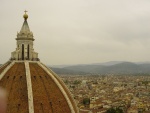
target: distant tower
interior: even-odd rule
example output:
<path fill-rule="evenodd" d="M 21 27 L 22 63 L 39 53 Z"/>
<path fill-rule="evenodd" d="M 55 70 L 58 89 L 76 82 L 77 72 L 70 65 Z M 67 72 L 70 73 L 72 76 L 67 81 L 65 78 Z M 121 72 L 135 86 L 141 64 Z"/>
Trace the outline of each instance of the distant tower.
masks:
<path fill-rule="evenodd" d="M 17 44 L 16 51 L 12 52 L 11 55 L 11 60 L 32 60 L 34 61 L 39 60 L 38 57 L 38 53 L 34 52 L 33 45 L 34 38 L 33 37 L 33 33 L 30 31 L 27 20 L 28 19 L 28 15 L 26 13 L 27 12 L 26 10 L 24 15 L 23 14 L 24 21 L 23 25 L 19 33 L 17 33 L 17 36 L 16 41 L 17 39 Z"/>

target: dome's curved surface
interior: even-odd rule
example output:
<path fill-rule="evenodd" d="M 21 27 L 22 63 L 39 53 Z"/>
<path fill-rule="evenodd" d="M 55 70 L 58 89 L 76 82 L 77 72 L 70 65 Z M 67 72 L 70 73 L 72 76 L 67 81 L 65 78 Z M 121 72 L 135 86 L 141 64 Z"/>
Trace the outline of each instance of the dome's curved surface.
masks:
<path fill-rule="evenodd" d="M 31 48 L 33 48 L 33 41 L 35 40 L 22 39 L 24 40 L 19 41 L 17 46 L 18 46 L 17 50 L 16 51 L 12 53 L 12 59 L 0 67 L 0 86 L 5 88 L 7 90 L 8 94 L 8 102 L 7 113 L 78 113 L 78 110 L 74 100 L 71 94 L 68 89 L 60 78 L 51 70 L 42 63 L 41 63 L 36 55 L 34 55 L 34 51 L 30 51 L 29 47 L 31 42 Z M 24 59 L 27 55 L 29 59 Z"/>

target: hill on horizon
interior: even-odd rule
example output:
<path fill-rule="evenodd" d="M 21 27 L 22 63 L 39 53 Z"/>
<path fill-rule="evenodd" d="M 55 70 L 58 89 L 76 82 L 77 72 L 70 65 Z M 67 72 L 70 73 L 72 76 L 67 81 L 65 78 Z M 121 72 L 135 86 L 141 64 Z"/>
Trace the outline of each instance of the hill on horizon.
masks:
<path fill-rule="evenodd" d="M 112 62 L 100 63 L 86 64 L 70 65 L 59 65 L 52 67 L 54 66 L 49 66 L 52 70 L 58 74 L 67 74 L 74 75 L 79 74 L 83 75 L 90 74 L 104 74 L 102 75 L 109 74 L 118 74 L 116 75 L 121 74 L 150 74 L 150 62 L 142 62 L 134 63 L 130 62 L 116 61 L 110 61 Z M 2 65 L 1 63 L 0 66 Z"/>
<path fill-rule="evenodd" d="M 89 64 L 84 64 L 68 66 L 60 68 L 55 67 L 51 67 L 52 70 L 58 74 L 150 74 L 150 63 L 148 62 L 142 63 L 138 63 L 126 62 L 120 61 L 118 62 L 109 62 L 105 63 Z"/>

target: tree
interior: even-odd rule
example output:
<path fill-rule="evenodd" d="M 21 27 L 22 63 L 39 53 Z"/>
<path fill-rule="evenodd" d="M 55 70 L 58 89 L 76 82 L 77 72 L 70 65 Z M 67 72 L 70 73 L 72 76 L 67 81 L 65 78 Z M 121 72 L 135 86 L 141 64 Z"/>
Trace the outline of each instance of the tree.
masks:
<path fill-rule="evenodd" d="M 112 108 L 108 109 L 106 113 L 123 113 L 123 110 L 118 107 L 119 108 L 114 109 L 116 108 Z"/>
<path fill-rule="evenodd" d="M 111 109 L 108 109 L 106 113 L 116 113 L 115 109 L 113 108 L 109 108 Z"/>
<path fill-rule="evenodd" d="M 89 105 L 90 103 L 90 99 L 88 98 L 84 98 L 83 101 L 84 106 L 85 105 Z"/>
<path fill-rule="evenodd" d="M 76 80 L 72 83 L 76 85 L 77 85 L 81 83 L 81 81 L 77 80 Z"/>

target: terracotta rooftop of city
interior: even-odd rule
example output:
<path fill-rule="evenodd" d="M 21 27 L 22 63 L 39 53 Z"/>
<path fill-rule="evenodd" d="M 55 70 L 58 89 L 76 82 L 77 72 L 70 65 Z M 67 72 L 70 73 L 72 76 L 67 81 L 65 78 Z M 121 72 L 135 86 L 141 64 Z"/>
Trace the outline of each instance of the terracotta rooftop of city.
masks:
<path fill-rule="evenodd" d="M 5 88 L 7 90 L 8 96 L 8 102 L 7 113 L 78 113 L 78 110 L 72 95 L 61 79 L 50 69 L 47 67 L 42 63 L 40 61 L 38 57 L 38 53 L 34 51 L 33 46 L 33 40 L 34 42 L 33 33 L 30 31 L 27 20 L 28 18 L 27 11 L 25 11 L 24 18 L 24 22 L 20 32 L 17 35 L 17 46 L 15 51 L 11 53 L 11 57 L 9 61 L 4 64 L 0 67 L 0 86 Z"/>

